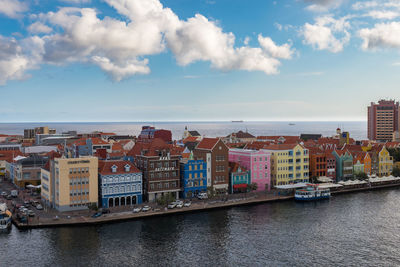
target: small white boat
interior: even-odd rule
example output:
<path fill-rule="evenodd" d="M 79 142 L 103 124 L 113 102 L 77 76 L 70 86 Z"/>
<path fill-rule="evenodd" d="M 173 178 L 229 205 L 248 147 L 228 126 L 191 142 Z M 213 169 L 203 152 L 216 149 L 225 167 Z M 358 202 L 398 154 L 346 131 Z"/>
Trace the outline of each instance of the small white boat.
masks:
<path fill-rule="evenodd" d="M 295 200 L 302 201 L 309 201 L 323 199 L 329 199 L 331 195 L 330 193 L 330 189 L 329 188 L 323 189 L 319 189 L 318 185 L 312 184 L 308 184 L 307 187 L 300 189 L 296 190 L 295 195 Z"/>
<path fill-rule="evenodd" d="M 5 230 L 10 228 L 11 226 L 12 217 L 12 213 L 8 210 L 6 203 L 0 203 L 0 230 Z"/>

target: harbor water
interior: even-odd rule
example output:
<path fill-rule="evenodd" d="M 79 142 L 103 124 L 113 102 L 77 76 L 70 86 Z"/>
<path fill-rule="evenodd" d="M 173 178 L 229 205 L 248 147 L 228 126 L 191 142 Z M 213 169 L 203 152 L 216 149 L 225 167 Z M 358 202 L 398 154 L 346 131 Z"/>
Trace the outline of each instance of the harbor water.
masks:
<path fill-rule="evenodd" d="M 20 231 L 14 227 L 9 233 L 1 233 L 0 240 L 2 247 L 0 251 L 1 266 L 135 266 L 139 265 L 150 266 L 338 266 L 400 266 L 400 254 L 398 248 L 400 241 L 400 189 L 384 189 L 379 191 L 364 192 L 334 196 L 329 200 L 306 203 L 291 201 L 280 202 L 155 218 L 99 226 L 39 229 Z"/>

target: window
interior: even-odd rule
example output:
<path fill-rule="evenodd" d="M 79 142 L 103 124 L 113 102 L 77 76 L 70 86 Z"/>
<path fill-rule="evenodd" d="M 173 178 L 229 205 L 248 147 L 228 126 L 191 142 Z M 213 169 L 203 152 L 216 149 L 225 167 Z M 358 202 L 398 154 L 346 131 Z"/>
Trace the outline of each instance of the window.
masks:
<path fill-rule="evenodd" d="M 158 183 L 158 189 L 162 189 L 162 183 Z"/>

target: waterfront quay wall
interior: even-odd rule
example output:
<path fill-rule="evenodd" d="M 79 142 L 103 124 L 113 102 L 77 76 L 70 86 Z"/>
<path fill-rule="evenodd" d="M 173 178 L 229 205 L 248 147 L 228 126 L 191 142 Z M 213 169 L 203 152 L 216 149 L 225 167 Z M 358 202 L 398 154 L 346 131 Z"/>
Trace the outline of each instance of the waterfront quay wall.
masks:
<path fill-rule="evenodd" d="M 221 202 L 213 201 L 202 202 L 193 204 L 191 207 L 178 209 L 153 211 L 134 213 L 131 211 L 107 214 L 97 218 L 85 217 L 80 217 L 68 219 L 62 219 L 44 222 L 22 223 L 18 221 L 13 216 L 13 223 L 17 228 L 22 230 L 27 229 L 41 228 L 58 227 L 85 226 L 107 224 L 126 221 L 149 218 L 197 212 L 243 206 L 282 201 L 295 200 L 293 195 L 284 196 L 282 195 L 259 195 L 256 197 L 244 199 L 232 200 L 229 202 L 219 201 Z M 356 187 L 342 187 L 340 190 L 332 191 L 331 194 L 336 195 L 348 193 L 354 193 L 366 191 L 400 187 L 400 182 L 392 183 L 382 183 L 374 185 L 369 184 Z"/>

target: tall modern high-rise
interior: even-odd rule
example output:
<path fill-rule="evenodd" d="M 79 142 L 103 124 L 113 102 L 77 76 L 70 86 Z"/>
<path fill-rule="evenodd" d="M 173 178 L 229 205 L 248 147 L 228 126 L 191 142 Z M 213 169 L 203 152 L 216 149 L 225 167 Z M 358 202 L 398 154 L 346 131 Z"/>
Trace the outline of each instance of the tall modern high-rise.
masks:
<path fill-rule="evenodd" d="M 393 132 L 398 131 L 399 129 L 399 115 L 400 111 L 399 106 L 399 102 L 395 102 L 394 100 L 380 100 L 377 104 L 371 101 L 371 105 L 368 108 L 368 137 L 370 140 L 385 141 L 391 141 L 393 137 Z"/>

